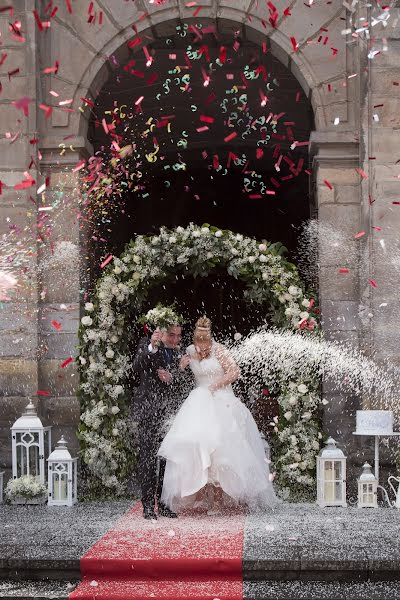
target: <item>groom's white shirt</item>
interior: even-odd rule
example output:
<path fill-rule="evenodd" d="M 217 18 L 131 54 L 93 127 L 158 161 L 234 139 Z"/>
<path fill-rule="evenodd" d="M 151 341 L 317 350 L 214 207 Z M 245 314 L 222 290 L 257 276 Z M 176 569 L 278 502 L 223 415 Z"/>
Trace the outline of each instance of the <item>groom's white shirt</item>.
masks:
<path fill-rule="evenodd" d="M 149 352 L 153 353 L 153 354 L 157 352 L 158 351 L 158 347 L 154 348 L 153 347 L 151 343 L 149 343 L 148 348 Z"/>

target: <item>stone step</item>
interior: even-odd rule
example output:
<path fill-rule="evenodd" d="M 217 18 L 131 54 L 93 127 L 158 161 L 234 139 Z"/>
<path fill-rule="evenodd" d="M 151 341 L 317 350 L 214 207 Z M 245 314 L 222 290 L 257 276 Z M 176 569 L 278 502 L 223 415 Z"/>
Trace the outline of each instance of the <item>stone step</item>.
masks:
<path fill-rule="evenodd" d="M 59 581 L 45 580 L 41 581 L 31 580 L 15 580 L 7 579 L 5 580 L 0 580 L 0 600 L 26 600 L 30 599 L 39 600 L 68 600 L 69 594 L 75 589 L 79 582 L 78 580 L 64 581 Z"/>
<path fill-rule="evenodd" d="M 248 582 L 244 582 L 243 598 L 247 600 L 400 600 L 400 582 L 373 582 L 369 581 L 363 582 L 330 582 L 308 581 L 289 581 L 281 582 L 277 581 L 265 582 Z"/>

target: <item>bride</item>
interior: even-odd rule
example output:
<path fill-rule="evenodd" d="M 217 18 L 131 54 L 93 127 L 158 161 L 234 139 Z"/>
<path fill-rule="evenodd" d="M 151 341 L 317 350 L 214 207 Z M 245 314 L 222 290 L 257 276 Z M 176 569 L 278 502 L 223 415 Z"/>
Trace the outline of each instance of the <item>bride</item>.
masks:
<path fill-rule="evenodd" d="M 212 339 L 210 319 L 203 317 L 197 321 L 192 345 L 187 348 L 188 361 L 195 378 L 197 386 L 189 395 L 176 415 L 157 453 L 167 459 L 161 501 L 175 511 L 186 508 L 198 507 L 206 495 L 209 507 L 212 500 L 212 509 L 207 514 L 216 514 L 223 506 L 244 505 L 251 509 L 262 508 L 276 504 L 277 500 L 269 475 L 269 467 L 261 437 L 256 424 L 249 410 L 234 394 L 231 385 L 240 375 L 240 370 L 227 349 Z"/>

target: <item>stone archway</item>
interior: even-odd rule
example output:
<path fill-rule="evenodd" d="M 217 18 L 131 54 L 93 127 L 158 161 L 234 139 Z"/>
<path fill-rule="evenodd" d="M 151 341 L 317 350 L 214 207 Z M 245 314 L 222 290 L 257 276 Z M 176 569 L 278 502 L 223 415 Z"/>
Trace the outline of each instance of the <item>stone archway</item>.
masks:
<path fill-rule="evenodd" d="M 268 26 L 270 15 L 265 7 L 256 11 L 256 2 L 243 2 L 239 8 L 233 8 L 222 2 L 213 2 L 211 6 L 203 8 L 198 18 L 215 23 L 221 31 L 236 31 L 239 27 L 244 37 L 260 45 L 266 42 L 269 51 L 291 70 L 310 99 L 314 111 L 316 130 L 311 136 L 310 150 L 315 159 L 312 179 L 316 208 L 324 222 L 334 224 L 339 219 L 349 232 L 359 228 L 359 194 L 358 177 L 354 170 L 358 160 L 357 144 L 349 130 L 353 127 L 356 105 L 348 102 L 348 93 L 353 81 L 345 89 L 340 84 L 345 75 L 346 61 L 351 60 L 349 46 L 344 43 L 340 32 L 343 26 L 343 10 L 333 6 L 319 14 L 312 26 L 300 6 L 292 10 L 292 22 L 286 26 L 281 14 L 282 27 L 278 30 Z M 74 27 L 70 28 L 64 20 L 51 32 L 61 40 L 61 51 L 64 44 L 73 49 L 68 80 L 78 82 L 67 86 L 72 96 L 82 99 L 83 111 L 78 114 L 54 112 L 45 145 L 42 145 L 43 164 L 52 171 L 59 166 L 68 171 L 67 175 L 60 173 L 60 177 L 71 190 L 78 187 L 77 174 L 74 181 L 70 171 L 92 153 L 86 135 L 90 104 L 107 78 L 114 62 L 124 62 L 129 54 L 125 43 L 134 36 L 131 25 L 135 24 L 137 35 L 146 40 L 173 33 L 180 18 L 190 18 L 190 10 L 185 9 L 182 2 L 171 5 L 148 5 L 148 16 L 142 17 L 147 12 L 137 7 L 119 7 L 112 15 L 107 11 L 106 25 L 100 35 L 91 35 L 91 30 L 83 31 L 80 19 L 82 8 L 77 7 L 77 12 L 72 15 Z M 334 266 L 329 256 L 321 257 L 320 290 L 325 328 L 341 338 L 348 336 L 346 330 L 337 329 L 336 313 L 345 301 L 351 314 L 356 314 L 358 303 L 351 291 L 354 287 L 354 281 L 339 292 L 332 289 L 332 275 L 337 265 L 348 256 L 335 255 Z M 81 258 L 86 254 L 85 227 L 77 221 L 71 227 L 72 238 L 81 248 Z M 64 298 L 73 305 L 74 319 L 78 317 L 81 282 L 76 281 L 75 291 L 69 290 Z M 73 136 L 73 150 L 60 157 L 58 147 L 60 140 L 60 131 L 64 137 Z M 318 42 L 320 30 L 329 23 L 331 46 Z M 65 337 L 71 354 L 76 340 L 76 331 L 74 327 Z M 41 363 L 41 372 L 45 374 L 51 370 L 52 359 L 46 357 Z M 55 353 L 65 353 L 65 347 L 55 340 Z M 333 125 L 336 115 L 340 121 L 339 127 Z M 344 207 L 340 198 L 343 193 L 347 201 Z M 294 52 L 292 36 L 298 45 Z M 83 269 L 89 268 L 83 259 Z M 56 59 L 53 49 L 51 59 Z M 314 43 L 307 43 L 311 37 Z M 351 193 L 354 197 L 348 203 Z"/>

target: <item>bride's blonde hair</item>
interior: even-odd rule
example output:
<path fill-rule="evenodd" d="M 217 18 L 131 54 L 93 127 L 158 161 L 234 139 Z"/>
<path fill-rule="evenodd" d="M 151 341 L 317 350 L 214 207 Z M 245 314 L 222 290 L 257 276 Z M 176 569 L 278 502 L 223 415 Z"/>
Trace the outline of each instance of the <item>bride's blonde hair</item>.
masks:
<path fill-rule="evenodd" d="M 211 320 L 205 316 L 203 316 L 197 320 L 195 327 L 194 334 L 194 342 L 208 341 L 211 340 Z"/>

